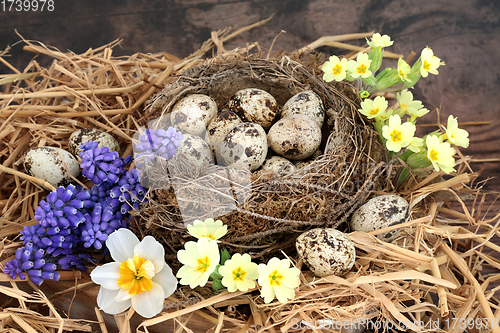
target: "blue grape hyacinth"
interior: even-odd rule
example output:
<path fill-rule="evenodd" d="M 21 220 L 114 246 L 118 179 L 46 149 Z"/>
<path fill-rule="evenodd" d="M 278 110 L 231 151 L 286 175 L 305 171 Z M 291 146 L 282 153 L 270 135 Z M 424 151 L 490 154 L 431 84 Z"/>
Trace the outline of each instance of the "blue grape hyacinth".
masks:
<path fill-rule="evenodd" d="M 3 274 L 8 274 L 14 280 L 18 275 L 21 280 L 25 280 L 28 274 L 31 281 L 39 286 L 44 280 L 49 280 L 58 281 L 60 277 L 59 273 L 56 272 L 57 264 L 45 260 L 45 251 L 42 249 L 37 247 L 31 241 L 23 247 L 16 249 L 15 258 L 7 262 L 3 270 Z"/>
<path fill-rule="evenodd" d="M 79 147 L 84 150 L 79 155 L 81 158 L 81 163 L 82 173 L 87 179 L 91 180 L 94 184 L 98 185 L 103 182 L 116 183 L 126 164 L 123 159 L 119 156 L 117 152 L 110 152 L 108 147 L 98 147 L 98 143 L 93 141 L 89 141 Z"/>
<path fill-rule="evenodd" d="M 174 156 L 177 149 L 178 148 L 183 137 L 182 133 L 174 127 L 170 127 L 166 130 L 162 129 L 146 129 L 143 135 L 139 137 L 139 143 L 135 145 L 136 159 L 136 167 L 140 169 L 147 161 L 153 162 L 158 156 L 169 160 Z"/>

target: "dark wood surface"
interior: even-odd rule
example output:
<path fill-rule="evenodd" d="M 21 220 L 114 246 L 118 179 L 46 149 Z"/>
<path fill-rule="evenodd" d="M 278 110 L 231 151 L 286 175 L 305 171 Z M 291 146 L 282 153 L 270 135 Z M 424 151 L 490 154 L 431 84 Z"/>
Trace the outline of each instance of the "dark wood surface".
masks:
<path fill-rule="evenodd" d="M 457 116 L 460 122 L 491 121 L 488 125 L 464 127 L 470 132 L 471 146 L 462 151 L 476 160 L 500 158 L 500 1 L 496 0 L 402 0 L 362 0 L 340 1 L 316 0 L 221 0 L 132 1 L 102 0 L 68 1 L 56 0 L 54 12 L 33 13 L 19 12 L 0 12 L 0 48 L 12 47 L 8 61 L 19 69 L 23 68 L 34 55 L 22 51 L 22 44 L 12 45 L 20 39 L 15 30 L 27 39 L 40 41 L 64 51 L 69 50 L 79 53 L 98 47 L 118 38 L 124 39 L 120 48 L 114 49 L 114 55 L 126 55 L 138 52 L 154 52 L 165 51 L 180 57 L 187 56 L 209 38 L 212 31 L 232 26 L 237 29 L 275 15 L 267 24 L 240 35 L 224 44 L 227 50 L 256 40 L 265 49 L 269 48 L 276 36 L 285 30 L 276 40 L 272 51 L 292 51 L 302 47 L 322 36 L 372 31 L 390 35 L 395 44 L 387 50 L 407 55 L 412 51 L 419 53 L 427 44 L 446 64 L 437 76 L 431 75 L 417 84 L 414 93 L 429 109 L 440 108 L 442 121 L 450 114 Z M 472 162 L 473 170 L 482 171 L 480 179 L 496 176 L 485 185 L 486 190 L 500 190 L 500 162 Z M 340 50 L 325 47 L 318 50 L 328 54 L 345 52 Z M 437 121 L 433 113 L 422 122 L 431 123 Z M 11 73 L 8 68 L 0 63 L 0 73 Z M 39 62 L 47 64 L 50 59 L 40 57 Z M 492 211 L 500 211 L 500 206 L 495 203 Z"/>

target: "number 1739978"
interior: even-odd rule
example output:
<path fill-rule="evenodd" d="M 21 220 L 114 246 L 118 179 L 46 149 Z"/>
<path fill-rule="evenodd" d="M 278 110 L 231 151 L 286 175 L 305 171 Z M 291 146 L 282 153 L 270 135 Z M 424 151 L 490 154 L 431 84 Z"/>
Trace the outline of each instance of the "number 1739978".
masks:
<path fill-rule="evenodd" d="M 47 11 L 51 12 L 55 10 L 55 0 L 0 0 L 0 10 L 4 12 L 40 12 Z"/>

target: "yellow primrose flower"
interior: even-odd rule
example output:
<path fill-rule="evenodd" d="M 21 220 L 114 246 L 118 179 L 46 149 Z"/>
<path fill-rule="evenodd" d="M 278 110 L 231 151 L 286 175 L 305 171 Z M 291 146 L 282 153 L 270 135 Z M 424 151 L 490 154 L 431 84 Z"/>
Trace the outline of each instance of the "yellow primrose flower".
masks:
<path fill-rule="evenodd" d="M 199 239 L 203 237 L 209 238 L 213 240 L 218 240 L 227 233 L 227 226 L 223 224 L 221 220 L 214 221 L 212 217 L 203 222 L 199 220 L 195 220 L 193 224 L 187 226 L 188 233 L 194 237 Z"/>
<path fill-rule="evenodd" d="M 234 292 L 237 290 L 246 291 L 255 287 L 255 280 L 259 277 L 258 265 L 252 262 L 250 255 L 235 253 L 231 259 L 226 261 L 223 266 L 219 267 L 219 272 L 223 277 L 221 281 L 223 285 L 227 288 L 229 292 Z"/>
<path fill-rule="evenodd" d="M 398 62 L 397 69 L 398 74 L 401 79 L 401 80 L 411 82 L 411 79 L 410 81 L 409 76 L 411 73 L 411 68 L 407 62 L 402 58 L 399 58 Z"/>
<path fill-rule="evenodd" d="M 185 250 L 178 251 L 177 256 L 178 260 L 184 265 L 178 271 L 176 277 L 181 278 L 180 283 L 184 285 L 189 285 L 191 289 L 200 286 L 204 286 L 207 282 L 210 275 L 219 263 L 220 257 L 218 246 L 216 241 L 206 237 L 202 237 L 196 242 L 190 241 L 185 244 Z"/>
<path fill-rule="evenodd" d="M 97 284 L 101 285 L 97 298 L 97 302 L 100 309 L 109 314 L 118 314 L 132 306 L 137 313 L 146 318 L 150 318 L 161 312 L 163 308 L 164 299 L 171 295 L 177 287 L 177 280 L 173 274 L 171 268 L 165 263 L 163 246 L 152 237 L 147 235 L 141 242 L 129 229 L 121 228 L 110 234 L 106 241 L 106 245 L 114 262 L 107 263 L 94 269 L 89 276 Z"/>
<path fill-rule="evenodd" d="M 369 59 L 368 54 L 364 53 L 359 53 L 357 56 L 356 61 L 352 60 L 348 61 L 347 65 L 347 69 L 352 77 L 355 78 L 361 77 L 362 78 L 367 78 L 371 76 L 372 72 L 369 70 L 372 60 Z"/>
<path fill-rule="evenodd" d="M 375 119 L 381 121 L 385 121 L 393 114 L 394 110 L 392 108 L 390 109 L 386 109 L 388 110 L 379 113 Z"/>
<path fill-rule="evenodd" d="M 412 119 L 413 120 L 418 117 L 422 116 L 429 112 L 429 110 L 424 108 L 422 102 L 417 100 L 413 100 L 413 94 L 406 89 L 397 94 L 397 98 L 398 104 L 401 110 L 405 113 L 411 115 Z"/>
<path fill-rule="evenodd" d="M 469 134 L 466 130 L 460 129 L 458 127 L 458 120 L 451 115 L 448 117 L 448 121 L 446 131 L 446 136 L 448 140 L 452 143 L 457 146 L 460 146 L 466 148 L 469 146 L 469 137 L 468 139 Z"/>
<path fill-rule="evenodd" d="M 427 150 L 427 156 L 436 171 L 443 170 L 446 174 L 456 170 L 453 168 L 455 165 L 455 161 L 453 157 L 455 153 L 455 151 L 448 142 L 444 142 L 446 143 L 441 142 L 438 136 L 434 135 L 430 136 L 427 136 L 426 140 Z"/>
<path fill-rule="evenodd" d="M 421 55 L 421 66 L 420 70 L 422 78 L 423 77 L 427 77 L 429 72 L 430 73 L 435 75 L 439 75 L 438 74 L 437 68 L 441 65 L 440 58 L 434 56 L 433 50 L 428 47 L 427 47 L 422 50 Z"/>
<path fill-rule="evenodd" d="M 423 150 L 424 142 L 425 141 L 421 138 L 417 137 L 413 137 L 413 138 L 408 147 L 408 149 L 415 153 L 417 153 Z"/>
<path fill-rule="evenodd" d="M 258 269 L 259 273 L 258 282 L 261 287 L 261 295 L 264 299 L 265 303 L 269 303 L 276 297 L 281 303 L 285 303 L 289 299 L 293 299 L 295 295 L 294 289 L 298 287 L 300 283 L 299 276 L 300 270 L 294 267 L 290 267 L 290 261 L 286 259 L 281 260 L 275 257 L 269 260 L 268 264 L 259 264 Z"/>
<path fill-rule="evenodd" d="M 399 152 L 403 147 L 407 147 L 412 141 L 416 129 L 415 125 L 410 122 L 406 122 L 403 124 L 401 124 L 401 119 L 399 115 L 392 115 L 389 119 L 389 124 L 382 127 L 382 134 L 385 139 L 387 139 L 386 146 L 389 151 Z"/>
<path fill-rule="evenodd" d="M 340 60 L 337 56 L 330 56 L 328 61 L 323 64 L 322 69 L 325 74 L 323 76 L 323 80 L 326 82 L 330 82 L 334 80 L 338 81 L 342 81 L 346 78 L 346 74 L 348 59 L 344 58 Z"/>
<path fill-rule="evenodd" d="M 361 104 L 361 109 L 357 110 L 364 115 L 369 119 L 372 119 L 385 112 L 388 106 L 388 102 L 385 98 L 381 96 L 377 96 L 374 100 L 369 99 L 365 99 Z"/>
<path fill-rule="evenodd" d="M 385 35 L 381 36 L 380 33 L 373 33 L 372 37 L 370 42 L 367 38 L 367 44 L 373 48 L 381 48 L 391 46 L 393 43 L 388 35 Z"/>

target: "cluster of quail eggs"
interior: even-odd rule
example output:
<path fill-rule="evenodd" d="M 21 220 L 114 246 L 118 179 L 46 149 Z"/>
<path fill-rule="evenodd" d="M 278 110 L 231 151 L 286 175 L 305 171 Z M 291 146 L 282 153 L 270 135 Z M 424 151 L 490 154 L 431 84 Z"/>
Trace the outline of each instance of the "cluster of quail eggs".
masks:
<path fill-rule="evenodd" d="M 293 171 L 297 168 L 296 164 L 318 154 L 322 138 L 321 128 L 325 118 L 323 103 L 317 94 L 312 91 L 301 92 L 292 97 L 281 107 L 270 93 L 256 88 L 247 88 L 235 92 L 228 101 L 227 108 L 219 111 L 216 103 L 211 97 L 201 94 L 194 94 L 184 97 L 174 105 L 170 114 L 170 124 L 181 131 L 184 137 L 174 159 L 182 157 L 189 160 L 196 166 L 208 165 L 217 161 L 218 165 L 232 166 L 247 165 L 251 172 L 261 169 L 276 172 Z"/>
<path fill-rule="evenodd" d="M 341 276 L 350 271 L 354 264 L 356 256 L 354 244 L 347 234 L 335 229 L 329 228 L 316 228 L 303 233 L 296 239 L 296 248 L 299 256 L 315 275 L 322 277 L 330 275 L 337 275 Z M 349 226 L 352 231 L 370 232 L 383 229 L 388 227 L 400 225 L 408 220 L 410 209 L 408 202 L 402 197 L 395 195 L 382 195 L 372 198 L 366 202 L 353 213 L 349 222 Z M 395 230 L 378 234 L 376 237 L 382 241 L 389 242 L 393 241 L 401 230 L 396 228 Z"/>
<path fill-rule="evenodd" d="M 119 153 L 120 147 L 116 139 L 110 134 L 97 129 L 81 129 L 76 131 L 71 134 L 68 140 L 68 150 L 50 146 L 45 146 L 28 149 L 23 156 L 23 164 L 27 173 L 32 176 L 43 180 L 49 183 L 56 188 L 70 184 L 73 180 L 73 178 L 78 176 L 80 172 L 79 155 L 81 151 L 80 145 L 90 140 L 97 142 L 99 147 L 109 147 L 110 151 L 115 151 Z"/>

